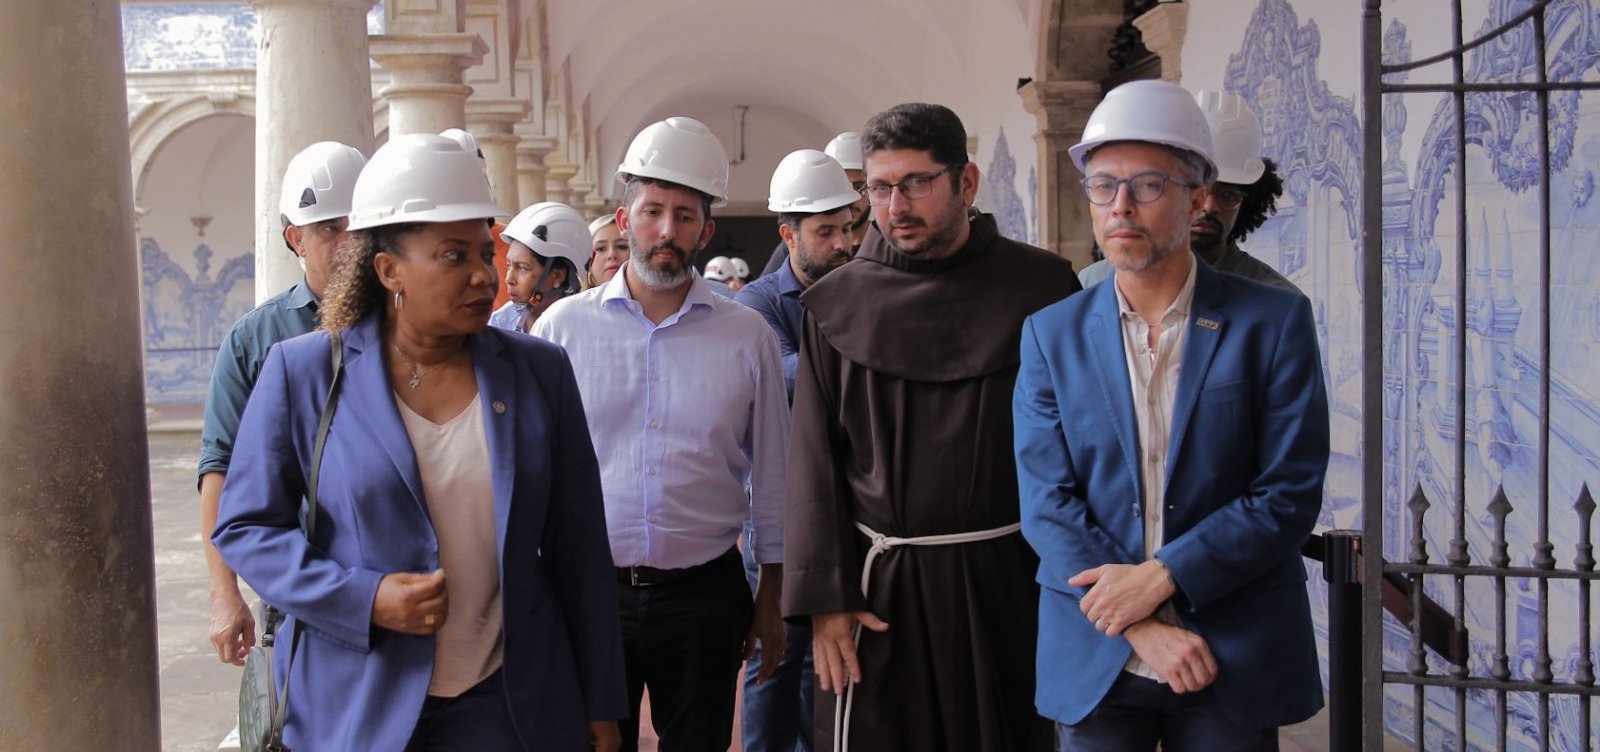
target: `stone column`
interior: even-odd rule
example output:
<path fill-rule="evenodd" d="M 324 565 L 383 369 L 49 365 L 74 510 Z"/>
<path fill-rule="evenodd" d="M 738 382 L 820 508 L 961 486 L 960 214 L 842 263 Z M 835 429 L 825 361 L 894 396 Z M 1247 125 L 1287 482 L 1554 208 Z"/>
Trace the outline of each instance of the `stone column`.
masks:
<path fill-rule="evenodd" d="M 389 105 L 389 136 L 423 132 L 436 133 L 449 128 L 465 128 L 465 102 L 473 89 L 463 82 L 463 71 L 480 61 L 489 48 L 476 33 L 438 33 L 388 34 L 371 37 L 371 58 L 391 74 L 391 83 L 379 92 Z"/>
<path fill-rule="evenodd" d="M 615 206 L 602 196 L 600 191 L 596 190 L 588 195 L 582 207 L 578 207 L 591 221 L 614 211 Z"/>
<path fill-rule="evenodd" d="M 519 199 L 528 205 L 548 200 L 547 181 L 548 168 L 544 157 L 554 149 L 554 139 L 546 136 L 523 136 L 516 147 Z"/>
<path fill-rule="evenodd" d="M 579 169 L 577 165 L 564 162 L 548 163 L 548 168 L 546 178 L 546 188 L 547 200 L 571 205 L 572 197 L 572 188 L 569 181 L 577 175 Z"/>
<path fill-rule="evenodd" d="M 531 105 L 527 101 L 513 98 L 474 98 L 466 101 L 466 118 L 469 131 L 473 133 L 484 156 L 493 195 L 497 204 L 509 215 L 517 214 L 525 203 L 520 196 L 518 154 L 518 146 L 522 139 L 513 132 L 514 125 L 526 117 Z"/>
<path fill-rule="evenodd" d="M 1026 109 L 1037 117 L 1038 129 L 1034 135 L 1039 159 L 1039 245 L 1071 260 L 1076 268 L 1081 269 L 1090 263 L 1093 235 L 1087 200 L 1077 182 L 1081 176 L 1066 150 L 1081 139 L 1083 127 L 1101 97 L 1101 83 L 1094 81 L 1032 81 L 1018 90 Z"/>
<path fill-rule="evenodd" d="M 299 281 L 303 274 L 294 255 L 284 245 L 278 201 L 283 173 L 292 157 L 311 143 L 328 140 L 347 144 L 370 156 L 373 148 L 372 96 L 366 17 L 376 0 L 251 0 L 261 28 L 256 81 L 256 203 L 255 234 L 256 299 L 258 303 Z"/>
<path fill-rule="evenodd" d="M 9 184 L 1 204 L 0 297 L 9 304 L 0 340 L 0 579 L 0 750 L 160 750 L 160 720 L 151 507 L 143 393 L 141 317 L 122 50 L 120 4 L 115 0 L 7 0 L 0 29 L 0 70 L 10 71 L 2 99 L 15 127 L 0 130 L 0 160 Z M 62 243 L 62 228 L 92 229 Z"/>
<path fill-rule="evenodd" d="M 1181 81 L 1181 62 L 1183 42 L 1186 34 L 1188 3 L 1160 3 L 1133 20 L 1134 26 L 1140 30 L 1145 47 L 1161 59 L 1161 79 L 1176 84 Z"/>
<path fill-rule="evenodd" d="M 594 195 L 595 185 L 580 169 L 580 174 L 569 181 L 570 190 L 567 204 L 582 213 L 587 214 L 587 204 Z"/>

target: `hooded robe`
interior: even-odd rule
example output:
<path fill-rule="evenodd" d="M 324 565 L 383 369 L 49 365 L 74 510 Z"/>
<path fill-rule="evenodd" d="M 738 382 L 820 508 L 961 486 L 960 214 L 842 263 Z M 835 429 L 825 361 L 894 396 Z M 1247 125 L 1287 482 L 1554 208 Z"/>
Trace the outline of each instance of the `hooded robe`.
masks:
<path fill-rule="evenodd" d="M 890 625 L 886 633 L 863 630 L 858 650 L 863 681 L 855 687 L 849 739 L 854 750 L 1009 752 L 1053 749 L 1053 727 L 1034 710 L 1038 560 L 1019 532 L 979 542 L 927 547 L 901 546 L 875 558 L 866 598 L 860 590 L 863 562 L 870 546 L 857 521 L 886 536 L 911 537 L 988 530 L 1019 522 L 1019 497 L 1013 450 L 1012 393 L 1020 361 L 1020 333 L 1024 317 L 1081 289 L 1069 261 L 1042 250 L 1000 237 L 991 215 L 971 217 L 968 243 L 949 257 L 921 261 L 896 251 L 876 232 L 870 230 L 855 260 L 830 273 L 803 295 L 806 315 L 794 396 L 785 541 L 784 616 L 796 620 L 820 613 L 869 610 Z M 818 749 L 832 749 L 834 695 L 819 691 L 816 716 Z"/>

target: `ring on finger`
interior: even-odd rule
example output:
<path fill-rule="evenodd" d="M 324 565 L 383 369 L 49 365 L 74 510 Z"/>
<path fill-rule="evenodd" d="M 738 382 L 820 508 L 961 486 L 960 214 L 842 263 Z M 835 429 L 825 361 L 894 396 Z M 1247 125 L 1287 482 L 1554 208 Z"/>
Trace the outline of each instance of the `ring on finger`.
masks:
<path fill-rule="evenodd" d="M 424 616 L 423 621 L 424 625 L 430 627 L 435 624 L 436 618 L 433 614 L 429 614 Z"/>

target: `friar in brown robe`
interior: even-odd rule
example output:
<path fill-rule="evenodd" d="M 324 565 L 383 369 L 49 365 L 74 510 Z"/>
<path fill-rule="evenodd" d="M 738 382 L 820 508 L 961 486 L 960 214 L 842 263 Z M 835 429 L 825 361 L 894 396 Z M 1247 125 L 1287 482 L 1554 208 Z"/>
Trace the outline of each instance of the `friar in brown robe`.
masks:
<path fill-rule="evenodd" d="M 861 578 L 873 542 L 857 523 L 880 535 L 905 538 L 994 531 L 1019 523 L 1018 487 L 1013 455 L 1012 394 L 1020 360 L 1019 337 L 1024 317 L 1082 288 L 1068 260 L 1000 236 L 992 216 L 968 212 L 969 240 L 951 255 L 924 260 L 899 252 L 872 228 L 856 259 L 831 273 L 805 293 L 804 339 L 795 383 L 785 538 L 784 615 L 792 620 L 828 613 L 868 611 L 889 625 L 886 631 L 861 630 L 857 654 L 861 678 L 849 700 L 847 745 L 854 750 L 1009 752 L 1053 749 L 1052 725 L 1037 714 L 1034 706 L 1038 559 L 1018 532 L 971 542 L 893 546 L 873 557 L 864 597 Z M 818 686 L 816 715 L 818 749 L 833 749 L 838 700 Z"/>

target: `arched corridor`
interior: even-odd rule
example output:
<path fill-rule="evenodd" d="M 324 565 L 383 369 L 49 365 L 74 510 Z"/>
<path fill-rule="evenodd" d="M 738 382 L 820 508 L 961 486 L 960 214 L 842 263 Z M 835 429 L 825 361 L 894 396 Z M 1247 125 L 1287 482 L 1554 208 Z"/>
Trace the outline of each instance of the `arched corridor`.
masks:
<path fill-rule="evenodd" d="M 1592 166 L 1600 159 L 1600 106 L 1589 91 L 1553 95 L 1550 172 L 1540 173 L 1532 97 L 1490 91 L 1497 82 L 1533 80 L 1534 35 L 1522 30 L 1474 52 L 1463 75 L 1486 88 L 1466 98 L 1465 164 L 1456 164 L 1453 99 L 1433 91 L 1388 95 L 1383 124 L 1363 122 L 1360 4 L 1294 0 L 827 0 L 795 6 L 747 0 L 647 3 L 625 0 L 169 0 L 85 0 L 64 11 L 45 0 L 21 0 L 0 12 L 0 69 L 20 72 L 2 111 L 7 276 L 0 297 L 23 303 L 0 342 L 6 399 L 0 402 L 0 582 L 39 605 L 0 619 L 0 645 L 12 651 L 0 687 L 33 699 L 0 718 L 0 749 L 54 748 L 13 732 L 31 713 L 66 727 L 55 700 L 80 688 L 39 678 L 70 672 L 108 677 L 131 707 L 153 706 L 171 645 L 157 640 L 148 550 L 147 458 L 140 449 L 149 417 L 181 431 L 195 427 L 219 338 L 244 311 L 301 277 L 274 216 L 278 178 L 289 156 L 316 139 L 348 140 L 367 153 L 407 129 L 461 124 L 477 138 L 497 199 L 509 209 L 554 199 L 594 218 L 614 211 L 620 190 L 612 175 L 632 137 L 646 124 L 677 114 L 706 122 L 730 155 L 730 199 L 707 253 L 745 257 L 758 268 L 777 239 L 766 197 L 774 166 L 791 150 L 817 147 L 899 101 L 942 102 L 961 115 L 982 180 L 976 203 L 1007 235 L 1088 265 L 1094 249 L 1086 202 L 1067 152 L 1109 85 L 1144 76 L 1239 94 L 1257 112 L 1287 188 L 1276 212 L 1242 247 L 1304 289 L 1313 302 L 1333 420 L 1333 455 L 1319 529 L 1362 527 L 1365 509 L 1382 511 L 1385 535 L 1369 547 L 1402 562 L 1416 541 L 1486 562 L 1494 551 L 1494 491 L 1503 489 L 1515 511 L 1502 517 L 1515 553 L 1534 544 L 1537 503 L 1555 510 L 1549 544 L 1560 567 L 1572 567 L 1588 534 L 1571 522 L 1582 491 L 1600 482 L 1600 274 L 1590 255 L 1600 223 Z M 1574 588 L 1556 587 L 1546 628 L 1534 588 L 1514 585 L 1500 614 L 1467 589 L 1473 672 L 1495 662 L 1496 617 L 1503 619 L 1507 671 L 1524 678 L 1547 649 L 1559 680 L 1591 671 L 1596 652 Z M 1453 717 L 1465 710 L 1471 748 L 1492 748 L 1495 698 L 1486 693 L 1463 704 L 1434 693 L 1392 693 L 1380 708 L 1402 742 L 1427 749 L 1462 748 Z M 1385 340 L 1362 338 L 1362 164 L 1371 143 L 1383 151 Z M 1599 0 L 1552 0 L 1545 11 L 1552 75 L 1579 82 L 1600 79 Z M 1422 59 L 1450 46 L 1446 2 L 1385 2 L 1385 60 Z M 1374 419 L 1386 426 L 1383 500 L 1363 497 L 1364 429 Z M 1552 749 L 1599 736 L 1580 725 L 1577 700 L 1563 697 L 1550 709 Z M 1513 698 L 1509 750 L 1537 750 L 1538 704 Z M 1535 2 L 1467 3 L 1465 28 L 1494 28 Z M 1470 498 L 1460 539 L 1445 513 L 1413 514 L 1413 491 L 1434 499 Z M 41 637 L 57 634 L 87 644 L 118 642 L 118 654 L 89 666 Z M 1383 418 L 1370 415 L 1361 385 L 1372 358 L 1383 358 Z M 110 735 L 142 750 L 157 744 L 148 722 L 109 721 Z M 1387 620 L 1384 641 L 1389 670 L 1406 670 L 1408 630 Z M 1326 585 L 1314 570 L 1309 587 L 1320 639 L 1326 638 Z M 1549 306 L 1541 299 L 1540 228 L 1551 237 Z M 134 613 L 123 623 L 83 627 L 85 614 Z M 1449 79 L 1446 65 L 1408 73 L 1410 83 Z M 84 603 L 102 585 L 119 589 L 114 603 Z M 67 746 L 94 746 L 105 739 L 86 729 Z M 1429 586 L 1429 594 L 1453 608 L 1453 590 Z M 19 655 L 35 656 L 31 672 L 12 672 Z M 1546 182 L 1553 199 L 1543 215 L 1537 198 Z M 1458 209 L 1453 191 L 1464 182 L 1469 199 Z"/>

